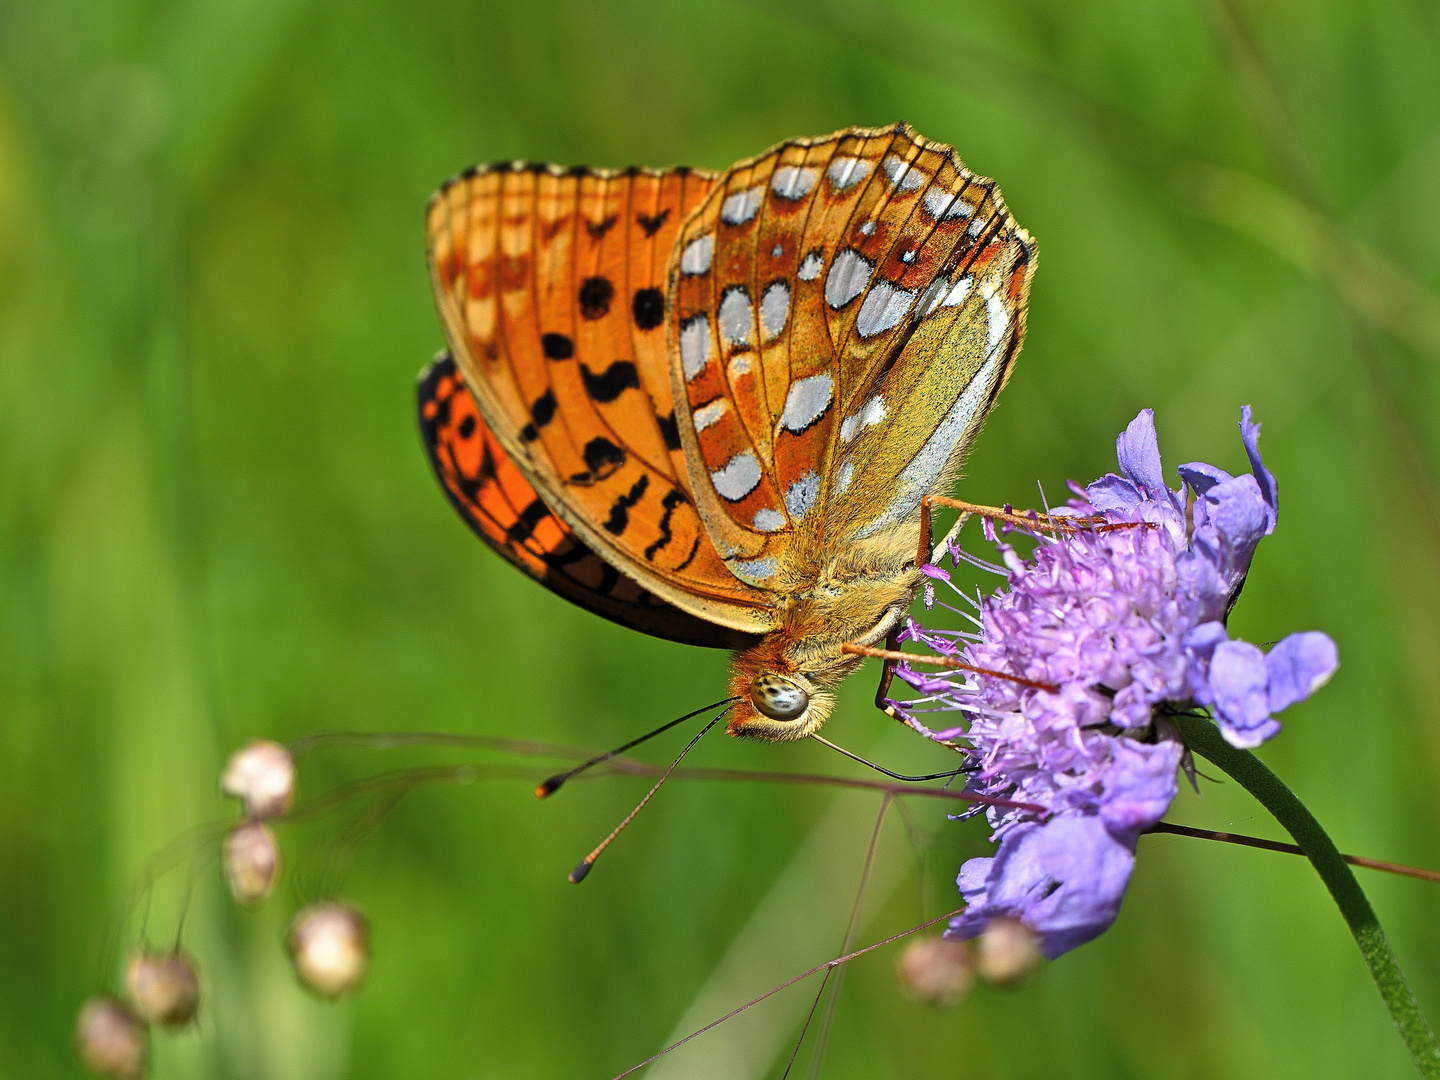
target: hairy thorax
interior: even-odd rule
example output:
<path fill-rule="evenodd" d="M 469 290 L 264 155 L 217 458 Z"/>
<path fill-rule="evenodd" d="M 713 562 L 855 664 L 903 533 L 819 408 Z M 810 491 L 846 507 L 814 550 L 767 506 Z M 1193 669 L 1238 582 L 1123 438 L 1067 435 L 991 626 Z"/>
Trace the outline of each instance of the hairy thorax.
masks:
<path fill-rule="evenodd" d="M 784 595 L 783 608 L 777 609 L 777 627 L 752 648 L 733 655 L 731 692 L 738 700 L 726 728 L 731 735 L 774 741 L 794 741 L 815 733 L 828 719 L 834 706 L 833 688 L 858 667 L 863 658 L 840 650 L 846 642 L 876 646 L 902 621 L 922 578 L 915 564 L 914 531 L 900 530 L 839 552 L 823 552 L 817 558 L 785 568 L 795 587 Z"/>

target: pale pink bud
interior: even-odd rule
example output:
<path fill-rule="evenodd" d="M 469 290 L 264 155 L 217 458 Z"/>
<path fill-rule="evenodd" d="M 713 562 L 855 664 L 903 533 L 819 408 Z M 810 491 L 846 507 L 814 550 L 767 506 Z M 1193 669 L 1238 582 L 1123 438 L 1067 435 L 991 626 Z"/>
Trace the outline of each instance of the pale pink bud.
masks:
<path fill-rule="evenodd" d="M 246 816 L 261 819 L 279 816 L 288 812 L 293 801 L 295 774 L 294 762 L 288 750 L 278 743 L 267 740 L 255 740 L 238 749 L 229 759 L 222 774 L 220 783 L 223 793 L 240 799 Z"/>
<path fill-rule="evenodd" d="M 101 1076 L 118 1080 L 138 1080 L 144 1075 L 147 1052 L 145 1025 L 124 1005 L 111 997 L 95 997 L 86 1001 L 79 1012 L 75 1032 L 77 1050 L 86 1066 Z"/>
<path fill-rule="evenodd" d="M 222 858 L 223 866 L 232 894 L 239 903 L 249 906 L 258 905 L 268 897 L 278 876 L 280 864 L 279 850 L 271 831 L 260 821 L 250 820 L 233 827 L 224 840 Z"/>
<path fill-rule="evenodd" d="M 291 923 L 288 942 L 297 977 L 304 986 L 323 997 L 336 998 L 357 986 L 365 975 L 369 960 L 368 925 L 363 915 L 353 908 L 339 901 L 322 901 L 299 911 Z"/>
<path fill-rule="evenodd" d="M 184 954 L 177 952 L 161 954 L 140 950 L 132 954 L 125 966 L 123 980 L 131 1007 L 142 1020 L 173 1027 L 186 1025 L 194 1019 L 199 1005 L 199 983 L 193 962 Z"/>
<path fill-rule="evenodd" d="M 981 978 L 992 984 L 1003 986 L 1014 985 L 1024 981 L 1038 968 L 1041 958 L 1035 933 L 1018 920 L 1004 917 L 991 920 L 976 941 L 976 968 Z"/>
<path fill-rule="evenodd" d="M 964 942 L 926 937 L 913 940 L 898 959 L 896 969 L 899 982 L 914 999 L 939 1007 L 952 1007 L 965 999 L 974 983 L 969 948 Z"/>

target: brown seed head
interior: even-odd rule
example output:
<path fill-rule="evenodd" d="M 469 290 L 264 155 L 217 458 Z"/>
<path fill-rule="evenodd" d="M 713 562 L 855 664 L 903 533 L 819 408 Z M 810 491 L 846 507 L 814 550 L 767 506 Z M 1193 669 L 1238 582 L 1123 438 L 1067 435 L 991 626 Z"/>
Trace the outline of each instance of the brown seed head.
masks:
<path fill-rule="evenodd" d="M 160 954 L 138 949 L 126 962 L 123 979 L 128 999 L 135 1013 L 145 1021 L 175 1027 L 189 1024 L 195 1017 L 199 1002 L 199 984 L 194 963 L 190 958 L 179 952 Z"/>
<path fill-rule="evenodd" d="M 985 981 L 998 986 L 1019 985 L 1035 972 L 1042 959 L 1035 934 L 1020 921 L 1009 918 L 996 918 L 989 923 L 976 941 L 976 967 L 979 975 Z"/>
<path fill-rule="evenodd" d="M 355 988 L 365 976 L 369 960 L 368 923 L 361 913 L 341 901 L 322 901 L 299 911 L 291 922 L 288 943 L 297 976 L 302 984 L 319 996 L 334 999 Z"/>
<path fill-rule="evenodd" d="M 248 820 L 234 827 L 227 835 L 223 843 L 222 863 L 232 894 L 239 903 L 249 906 L 259 905 L 268 897 L 278 876 L 280 864 L 279 850 L 272 832 L 259 820 Z"/>
<path fill-rule="evenodd" d="M 144 1075 L 147 1052 L 145 1025 L 124 1005 L 111 997 L 94 997 L 85 1002 L 78 1015 L 75 1032 L 78 1053 L 86 1066 L 99 1075 L 116 1080 L 139 1080 Z"/>
<path fill-rule="evenodd" d="M 896 971 L 898 979 L 910 996 L 919 1001 L 939 1007 L 948 1008 L 959 1004 L 968 995 L 974 980 L 969 946 L 965 943 L 932 937 L 922 937 L 912 941 L 897 960 Z"/>
<path fill-rule="evenodd" d="M 263 819 L 283 815 L 289 811 L 293 800 L 295 776 L 294 762 L 288 750 L 276 742 L 265 740 L 255 740 L 238 749 L 229 759 L 221 776 L 220 785 L 223 792 L 241 800 L 246 817 Z"/>

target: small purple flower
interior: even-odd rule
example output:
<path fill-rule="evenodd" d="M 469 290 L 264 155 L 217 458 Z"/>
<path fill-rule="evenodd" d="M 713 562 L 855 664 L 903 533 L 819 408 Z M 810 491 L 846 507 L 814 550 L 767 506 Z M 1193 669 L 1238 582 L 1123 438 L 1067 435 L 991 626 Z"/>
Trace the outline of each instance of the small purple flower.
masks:
<path fill-rule="evenodd" d="M 990 519 L 983 526 L 1005 565 L 999 567 L 952 546 L 951 558 L 1005 574 L 1007 585 L 983 600 L 961 594 L 940 566 L 925 567 L 927 608 L 937 603 L 970 619 L 975 631 L 924 629 L 911 620 L 901 635 L 983 671 L 928 672 L 901 665 L 895 671 L 918 695 L 894 706 L 909 723 L 928 737 L 963 748 L 972 765 L 967 792 L 1045 807 L 1045 812 L 987 809 L 999 848 L 994 857 L 967 861 L 958 881 L 969 906 L 952 923 L 946 936 L 972 938 L 995 916 L 1018 917 L 1037 934 L 1051 959 L 1102 933 L 1117 917 L 1140 834 L 1161 819 L 1177 792 L 1177 769 L 1190 764 L 1169 714 L 1207 707 L 1232 746 L 1255 747 L 1281 730 L 1273 714 L 1309 695 L 1332 675 L 1338 664 L 1334 643 L 1322 633 L 1294 634 L 1266 652 L 1229 636 L 1224 622 L 1241 589 L 1260 539 L 1274 531 L 1278 517 L 1278 485 L 1258 456 L 1259 427 L 1244 408 L 1240 427 L 1252 473 L 1236 477 L 1203 462 L 1181 466 L 1182 487 L 1166 486 L 1151 410 L 1141 412 L 1116 442 L 1120 470 L 1080 490 L 1063 513 L 1089 520 L 1075 529 L 1024 529 L 1037 543 L 1028 559 L 1000 540 Z M 946 589 L 972 606 L 971 614 L 935 599 L 935 589 Z M 951 721 L 936 731 L 924 723 L 933 712 Z"/>

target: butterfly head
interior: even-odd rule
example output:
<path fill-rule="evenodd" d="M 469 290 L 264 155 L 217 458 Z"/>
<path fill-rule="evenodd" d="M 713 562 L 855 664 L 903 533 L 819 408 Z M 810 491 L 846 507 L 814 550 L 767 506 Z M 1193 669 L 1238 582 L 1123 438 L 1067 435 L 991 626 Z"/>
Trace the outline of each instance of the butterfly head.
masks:
<path fill-rule="evenodd" d="M 731 735 L 773 742 L 802 740 L 820 729 L 828 719 L 834 706 L 834 694 L 800 671 L 751 668 L 738 658 L 730 690 L 739 700 L 729 719 L 727 730 Z"/>
<path fill-rule="evenodd" d="M 732 735 L 755 738 L 765 741 L 792 741 L 807 737 L 819 729 L 829 719 L 835 696 L 798 671 L 781 672 L 770 670 L 741 674 L 738 667 L 731 692 L 742 699 L 732 713 L 728 728 Z"/>
<path fill-rule="evenodd" d="M 904 618 L 915 583 L 913 569 L 854 583 L 844 590 L 823 590 L 790 604 L 783 624 L 753 647 L 734 655 L 730 693 L 738 700 L 726 728 L 731 735 L 775 742 L 800 740 L 814 734 L 829 720 L 835 705 L 834 688 L 859 666 L 863 658 L 841 651 L 845 641 L 872 644 L 883 641 L 887 633 Z"/>

